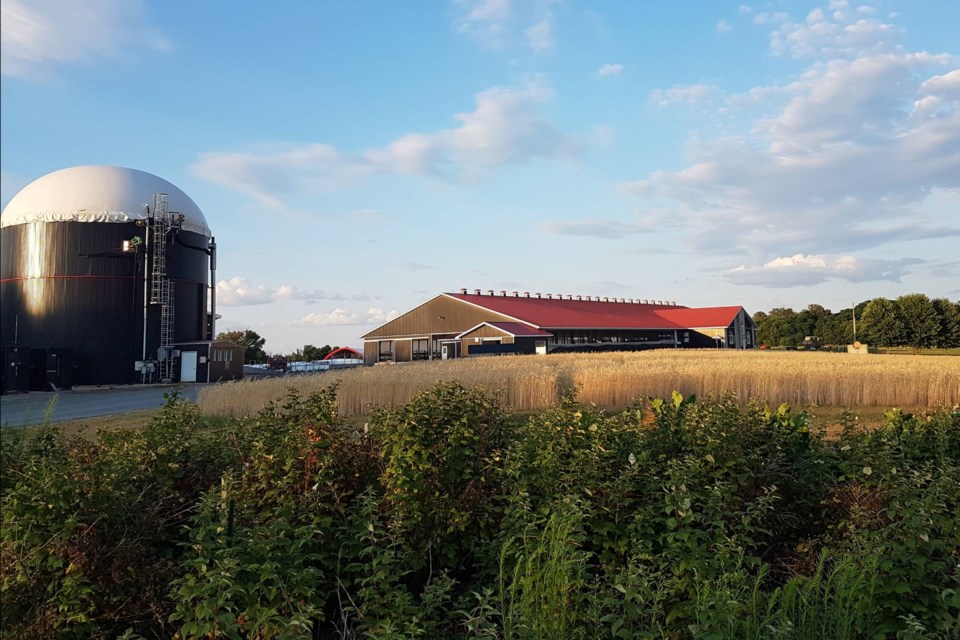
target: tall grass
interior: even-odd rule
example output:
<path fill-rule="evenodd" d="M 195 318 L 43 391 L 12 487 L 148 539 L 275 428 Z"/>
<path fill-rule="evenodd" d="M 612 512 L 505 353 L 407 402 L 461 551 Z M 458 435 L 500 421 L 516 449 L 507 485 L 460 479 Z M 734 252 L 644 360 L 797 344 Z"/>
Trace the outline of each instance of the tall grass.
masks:
<path fill-rule="evenodd" d="M 200 391 L 199 403 L 204 414 L 235 416 L 252 415 L 292 387 L 306 394 L 340 381 L 338 396 L 341 416 L 367 415 L 372 408 L 404 404 L 439 380 L 458 380 L 469 386 L 480 386 L 500 396 L 505 405 L 524 412 L 556 405 L 563 394 L 577 387 L 579 401 L 610 409 L 621 409 L 639 397 L 669 397 L 673 390 L 702 396 L 732 393 L 741 399 L 751 398 L 776 404 L 787 402 L 796 406 L 881 407 L 925 407 L 950 406 L 960 403 L 960 358 L 893 355 L 712 350 L 658 350 L 646 352 L 474 358 L 451 361 L 416 362 L 262 380 L 244 380 L 208 387 Z"/>

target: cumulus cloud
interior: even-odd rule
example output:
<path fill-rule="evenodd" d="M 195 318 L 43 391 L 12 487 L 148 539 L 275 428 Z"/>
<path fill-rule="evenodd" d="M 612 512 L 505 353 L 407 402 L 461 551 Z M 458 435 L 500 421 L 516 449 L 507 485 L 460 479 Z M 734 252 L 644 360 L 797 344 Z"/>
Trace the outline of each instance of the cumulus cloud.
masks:
<path fill-rule="evenodd" d="M 312 313 L 308 314 L 295 323 L 295 326 L 336 326 L 382 324 L 394 319 L 400 315 L 397 310 L 386 311 L 380 308 L 371 307 L 364 313 L 353 311 L 341 308 L 337 308 L 328 313 Z"/>
<path fill-rule="evenodd" d="M 485 48 L 497 51 L 509 50 L 523 46 L 535 52 L 548 51 L 554 47 L 552 6 L 557 0 L 539 0 L 535 2 L 504 0 L 459 0 L 462 10 L 455 21 L 457 31 L 471 38 Z"/>
<path fill-rule="evenodd" d="M 657 89 L 651 92 L 649 96 L 650 101 L 660 107 L 665 107 L 675 104 L 697 105 L 712 101 L 720 92 L 720 87 L 710 84 L 694 84 L 692 85 L 679 85 L 664 89 Z"/>
<path fill-rule="evenodd" d="M 759 266 L 750 266 L 742 265 L 726 273 L 726 278 L 734 283 L 775 287 L 809 286 L 832 280 L 843 280 L 852 282 L 881 281 L 899 282 L 901 277 L 910 273 L 910 267 L 924 262 L 917 259 L 884 260 L 880 259 L 864 259 L 851 256 L 841 256 L 833 258 L 823 255 L 796 254 L 792 256 L 778 257 Z"/>
<path fill-rule="evenodd" d="M 729 22 L 725 19 L 721 19 L 716 23 L 715 30 L 720 33 L 725 33 L 729 32 L 733 30 L 733 28 Z"/>
<path fill-rule="evenodd" d="M 283 285 L 273 288 L 252 284 L 247 278 L 239 277 L 229 279 L 219 280 L 217 284 L 217 299 L 218 305 L 229 306 L 238 306 L 257 305 L 294 300 L 312 302 L 323 300 L 353 300 L 358 301 L 369 300 L 369 296 L 360 294 L 348 296 L 335 292 L 320 290 L 308 291 L 299 289 L 296 285 Z"/>
<path fill-rule="evenodd" d="M 477 93 L 475 111 L 454 115 L 459 126 L 430 133 L 413 133 L 404 135 L 383 146 L 351 154 L 324 143 L 295 144 L 240 152 L 211 152 L 202 154 L 191 169 L 200 177 L 249 195 L 265 206 L 277 209 L 285 209 L 285 199 L 291 195 L 334 186 L 378 174 L 401 174 L 423 176 L 451 182 L 471 182 L 482 178 L 499 167 L 526 162 L 536 158 L 572 157 L 580 152 L 581 144 L 557 129 L 541 113 L 542 106 L 552 98 L 552 90 L 542 83 L 533 83 L 521 89 L 497 87 Z"/>
<path fill-rule="evenodd" d="M 0 69 L 2 75 L 29 78 L 46 75 L 52 68 L 62 65 L 86 62 L 95 59 L 115 59 L 145 48 L 162 51 L 170 48 L 170 42 L 149 23 L 143 3 L 139 0 L 86 0 L 82 3 L 63 0 L 3 0 L 0 6 Z"/>
<path fill-rule="evenodd" d="M 960 199 L 953 196 L 960 191 L 960 102 L 956 57 L 862 42 L 859 48 L 845 49 L 843 27 L 803 49 L 820 55 L 799 77 L 781 87 L 759 87 L 719 106 L 728 111 L 742 105 L 761 112 L 744 126 L 723 136 L 691 135 L 686 166 L 676 171 L 659 170 L 621 187 L 651 202 L 676 204 L 689 227 L 688 238 L 696 250 L 718 254 L 739 253 L 764 266 L 775 256 L 844 254 L 893 242 L 960 235 Z M 831 9 L 850 25 L 854 11 L 837 3 Z M 885 271 L 872 262 L 871 266 L 869 273 L 898 277 L 897 263 Z M 836 23 L 838 17 L 810 16 L 804 24 Z M 775 268 L 771 266 L 762 271 L 748 269 L 739 275 L 740 281 Z M 760 21 L 789 22 L 789 17 L 767 15 Z M 665 92 L 653 98 L 670 103 L 673 99 Z M 798 267 L 781 273 L 815 273 Z M 891 29 L 873 34 L 879 39 Z"/>
<path fill-rule="evenodd" d="M 614 64 L 608 63 L 601 66 L 598 70 L 596 75 L 601 78 L 619 75 L 623 72 L 623 64 Z"/>
<path fill-rule="evenodd" d="M 902 30 L 893 25 L 868 16 L 873 12 L 871 7 L 862 6 L 857 10 L 852 10 L 849 4 L 840 4 L 833 2 L 827 9 L 817 8 L 808 13 L 804 20 L 796 21 L 788 14 L 782 12 L 757 14 L 754 19 L 755 24 L 773 24 L 778 26 L 770 34 L 770 47 L 775 54 L 788 54 L 794 57 L 827 56 L 858 56 L 866 53 L 889 50 Z"/>

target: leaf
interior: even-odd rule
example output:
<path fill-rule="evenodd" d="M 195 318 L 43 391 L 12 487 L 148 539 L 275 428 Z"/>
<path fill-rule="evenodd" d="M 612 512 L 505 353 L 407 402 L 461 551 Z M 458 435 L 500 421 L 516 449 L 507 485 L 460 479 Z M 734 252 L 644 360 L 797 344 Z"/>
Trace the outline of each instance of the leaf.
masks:
<path fill-rule="evenodd" d="M 868 476 L 872 474 L 872 468 L 868 466 L 867 466 L 862 469 L 863 474 Z"/>

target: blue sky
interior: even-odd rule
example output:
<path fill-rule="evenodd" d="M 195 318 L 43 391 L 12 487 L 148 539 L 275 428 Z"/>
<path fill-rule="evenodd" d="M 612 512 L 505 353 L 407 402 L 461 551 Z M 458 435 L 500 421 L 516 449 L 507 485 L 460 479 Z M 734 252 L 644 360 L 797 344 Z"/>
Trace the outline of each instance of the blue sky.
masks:
<path fill-rule="evenodd" d="M 743 304 L 750 312 L 820 303 L 835 311 L 867 298 L 915 292 L 957 300 L 960 289 L 960 1 L 935 1 L 603 2 L 548 0 L 455 0 L 447 2 L 140 2 L 129 0 L 2 0 L 2 203 L 31 181 L 59 168 L 87 164 L 124 165 L 157 174 L 185 190 L 203 210 L 219 244 L 219 328 L 253 328 L 267 339 L 267 351 L 286 352 L 307 344 L 360 344 L 359 335 L 442 291 L 480 288 L 670 300 L 689 306 Z"/>

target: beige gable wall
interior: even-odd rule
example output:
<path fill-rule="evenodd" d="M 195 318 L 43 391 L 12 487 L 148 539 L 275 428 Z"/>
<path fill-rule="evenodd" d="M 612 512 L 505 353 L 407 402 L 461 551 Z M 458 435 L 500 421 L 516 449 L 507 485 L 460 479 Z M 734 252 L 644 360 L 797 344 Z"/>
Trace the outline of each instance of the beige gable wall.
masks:
<path fill-rule="evenodd" d="M 437 334 L 459 334 L 483 322 L 508 321 L 512 319 L 492 311 L 486 310 L 448 296 L 440 295 L 404 314 L 364 336 L 363 340 L 372 340 L 401 337 L 426 337 Z"/>

